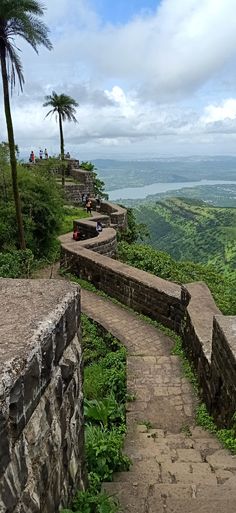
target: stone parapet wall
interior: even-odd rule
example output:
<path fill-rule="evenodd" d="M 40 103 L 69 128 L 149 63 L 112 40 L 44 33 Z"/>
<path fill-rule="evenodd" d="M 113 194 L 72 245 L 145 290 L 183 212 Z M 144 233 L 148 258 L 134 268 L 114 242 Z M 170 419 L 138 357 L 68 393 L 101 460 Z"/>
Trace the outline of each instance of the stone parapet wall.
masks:
<path fill-rule="evenodd" d="M 92 282 L 95 286 L 130 307 L 159 321 L 182 335 L 184 347 L 197 372 L 202 397 L 219 425 L 230 424 L 232 420 L 232 416 L 236 409 L 236 317 L 228 318 L 223 316 L 217 307 L 207 286 L 203 283 L 194 283 L 183 286 L 169 282 L 109 258 L 114 255 L 110 245 L 116 245 L 114 233 L 110 228 L 104 228 L 99 250 L 94 236 L 89 240 L 81 242 L 72 242 L 72 235 L 61 237 L 61 264 L 78 276 Z M 110 219 L 112 211 L 115 205 L 111 205 L 102 209 L 108 214 Z M 88 220 L 82 220 L 86 224 Z"/>
<path fill-rule="evenodd" d="M 94 183 L 93 175 L 91 172 L 83 170 L 79 168 L 71 168 L 69 172 L 69 176 L 72 176 L 79 184 L 83 186 L 85 194 L 93 194 L 94 192 L 94 188 L 93 181 Z"/>
<path fill-rule="evenodd" d="M 65 505 L 76 490 L 84 486 L 84 447 L 82 396 L 82 367 L 80 329 L 80 293 L 78 287 L 65 282 L 52 280 L 16 280 L 0 279 L 0 349 L 1 353 L 0 368 L 1 381 L 0 392 L 0 513 L 57 513 L 60 507 Z"/>
<path fill-rule="evenodd" d="M 82 194 L 86 192 L 85 191 L 86 187 L 71 183 L 66 183 L 64 187 L 64 192 L 66 200 L 70 203 L 76 205 L 81 204 L 82 198 Z"/>
<path fill-rule="evenodd" d="M 214 317 L 213 328 L 212 349 L 211 368 L 211 400 L 209 405 L 216 420 L 219 425 L 226 425 L 230 426 L 233 415 L 236 413 L 236 317 L 218 315 Z"/>
<path fill-rule="evenodd" d="M 63 254 L 63 247 L 67 247 L 69 252 L 76 252 L 77 255 L 77 250 L 84 248 L 88 248 L 93 252 L 99 253 L 110 257 L 111 258 L 116 257 L 117 251 L 117 242 L 116 233 L 113 228 L 107 228 L 98 235 L 96 231 L 96 225 L 91 223 L 90 230 L 94 230 L 90 239 L 87 239 L 79 241 L 73 241 L 73 232 L 59 237 L 61 244 L 61 250 Z M 82 234 L 84 227 L 81 219 L 81 222 L 76 222 L 76 224 L 79 228 Z M 71 269 L 71 265 L 64 261 L 63 266 L 67 269 Z"/>
<path fill-rule="evenodd" d="M 61 260 L 62 266 L 84 279 L 88 280 L 98 288 L 130 307 L 157 320 L 173 330 L 180 332 L 182 323 L 184 319 L 186 307 L 190 296 L 185 288 L 175 283 L 168 282 L 143 271 L 139 270 L 115 260 L 94 252 L 94 248 L 90 246 L 89 250 L 84 248 L 84 242 L 68 242 L 65 237 L 61 237 L 62 247 L 62 253 Z M 103 245 L 106 241 L 104 232 L 109 232 L 108 244 L 112 233 L 110 228 L 101 233 L 104 233 Z"/>
<path fill-rule="evenodd" d="M 108 201 L 102 201 L 100 211 L 101 213 L 109 215 L 111 221 L 111 225 L 116 228 L 118 229 L 125 230 L 127 227 L 127 210 L 124 208 L 112 203 Z"/>

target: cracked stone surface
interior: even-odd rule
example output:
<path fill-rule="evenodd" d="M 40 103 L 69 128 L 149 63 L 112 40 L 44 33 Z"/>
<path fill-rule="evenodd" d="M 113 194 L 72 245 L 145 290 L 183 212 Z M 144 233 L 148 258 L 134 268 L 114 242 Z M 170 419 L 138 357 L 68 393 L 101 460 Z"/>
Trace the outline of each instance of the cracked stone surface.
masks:
<path fill-rule="evenodd" d="M 133 463 L 129 472 L 122 472 L 115 475 L 113 483 L 105 483 L 104 487 L 109 494 L 116 495 L 119 499 L 123 513 L 236 513 L 236 456 L 232 456 L 228 451 L 223 449 L 215 437 L 194 424 L 194 412 L 196 401 L 189 383 L 183 376 L 179 358 L 171 355 L 172 341 L 162 333 L 130 312 L 83 289 L 82 294 L 82 311 L 103 326 L 123 343 L 128 348 L 127 369 L 127 384 L 129 394 L 135 395 L 136 400 L 127 404 L 127 423 L 128 427 L 124 450 L 130 457 Z"/>

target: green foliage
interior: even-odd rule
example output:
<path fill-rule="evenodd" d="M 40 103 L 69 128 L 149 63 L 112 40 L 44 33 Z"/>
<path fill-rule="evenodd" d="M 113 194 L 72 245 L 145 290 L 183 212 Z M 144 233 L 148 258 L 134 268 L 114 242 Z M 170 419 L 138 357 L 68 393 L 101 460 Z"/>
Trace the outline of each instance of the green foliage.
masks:
<path fill-rule="evenodd" d="M 136 219 L 135 218 L 134 210 L 131 208 L 127 208 L 127 225 L 128 225 L 126 230 L 117 233 L 118 240 L 122 240 L 127 242 L 131 244 L 138 241 L 139 240 L 143 240 L 149 237 L 149 233 L 147 227 L 147 225 L 143 223 L 137 223 Z"/>
<path fill-rule="evenodd" d="M 76 513 L 114 513 L 118 512 L 119 508 L 116 500 L 108 496 L 104 493 L 98 494 L 100 495 L 95 495 L 88 490 L 88 491 L 80 493 L 77 500 L 75 501 L 75 505 L 73 511 Z M 63 513 L 70 513 L 71 510 L 63 510 Z"/>
<path fill-rule="evenodd" d="M 111 481 L 114 472 L 129 469 L 130 461 L 122 452 L 125 429 L 126 374 L 126 351 L 112 335 L 106 332 L 96 324 L 83 315 L 82 319 L 83 337 L 83 348 L 85 365 L 84 378 L 84 410 L 86 422 L 85 438 L 86 456 L 89 481 L 88 489 L 84 492 L 78 492 L 73 502 L 72 510 L 64 510 L 64 513 L 114 513 L 119 511 L 118 503 L 112 498 L 101 492 L 101 485 L 103 481 Z"/>
<path fill-rule="evenodd" d="M 236 419 L 234 414 L 232 421 L 232 429 L 218 429 L 214 422 L 213 417 L 209 415 L 205 404 L 200 404 L 197 409 L 196 414 L 196 420 L 198 425 L 209 431 L 213 434 L 215 434 L 224 447 L 231 451 L 234 454 L 236 454 Z"/>
<path fill-rule="evenodd" d="M 114 472 L 128 470 L 130 465 L 130 460 L 122 453 L 123 441 L 124 435 L 116 428 L 107 429 L 103 427 L 91 425 L 87 425 L 85 437 L 86 437 L 86 454 L 88 470 L 98 474 L 101 481 L 111 481 Z"/>
<path fill-rule="evenodd" d="M 101 399 L 112 393 L 114 393 L 117 400 L 120 401 L 125 398 L 126 390 L 126 362 L 125 364 L 126 354 L 124 347 L 119 350 L 114 352 L 109 352 L 104 358 L 100 358 L 99 361 L 85 367 L 84 374 L 84 389 L 85 395 L 89 400 L 94 399 Z M 95 350 L 98 357 L 98 344 Z M 89 359 L 91 359 L 91 352 L 89 352 Z M 86 351 L 85 353 L 85 360 L 86 358 Z"/>
<path fill-rule="evenodd" d="M 138 220 L 146 222 L 151 233 L 150 244 L 159 250 L 168 252 L 171 256 L 177 260 L 184 261 L 189 260 L 198 263 L 209 264 L 214 265 L 218 272 L 225 274 L 235 272 L 236 266 L 236 208 L 222 208 L 209 205 L 203 202 L 184 198 L 170 198 L 150 204 L 141 205 L 135 210 Z"/>
<path fill-rule="evenodd" d="M 166 253 L 158 251 L 148 246 L 135 244 L 135 246 L 122 241 L 119 245 L 119 258 L 123 261 L 133 266 L 151 273 L 164 279 L 184 284 L 195 281 L 203 281 L 207 284 L 213 295 L 216 302 L 223 313 L 232 315 L 236 314 L 236 298 L 235 294 L 236 284 L 236 276 L 224 276 L 218 273 L 213 266 L 205 266 L 200 264 L 196 264 L 192 262 L 176 262 L 171 256 Z"/>
<path fill-rule="evenodd" d="M 35 165 L 27 169 L 19 165 L 18 168 L 18 179 L 21 198 L 23 218 L 25 231 L 26 245 L 33 253 L 37 258 L 46 256 L 54 244 L 55 238 L 59 230 L 61 224 L 63 213 L 63 200 L 60 190 L 51 174 L 39 166 Z M 4 159 L 0 161 L 0 251 L 11 251 L 18 248 L 18 239 L 17 228 L 15 220 L 15 210 L 12 189 L 10 171 L 9 167 Z"/>
<path fill-rule="evenodd" d="M 65 234 L 71 232 L 73 229 L 73 221 L 88 217 L 88 215 L 83 208 L 75 207 L 64 206 L 63 211 L 63 218 L 59 233 L 61 234 Z"/>
<path fill-rule="evenodd" d="M 31 271 L 33 263 L 33 253 L 29 250 L 18 250 L 11 253 L 0 253 L 0 276 L 3 278 L 26 278 L 30 276 Z"/>
<path fill-rule="evenodd" d="M 114 498 L 110 497 L 105 493 L 101 493 L 99 494 L 95 493 L 89 489 L 89 490 L 83 492 L 79 492 L 75 498 L 73 502 L 73 509 L 71 510 L 65 509 L 60 513 L 73 513 L 71 512 L 78 513 L 117 513 L 120 509 L 117 500 Z"/>
<path fill-rule="evenodd" d="M 118 403 L 115 398 L 114 394 L 109 395 L 111 396 L 106 397 L 102 400 L 91 400 L 89 401 L 85 399 L 84 404 L 84 412 L 86 420 L 91 422 L 100 423 L 106 428 L 108 428 L 108 425 L 113 423 L 124 423 L 125 419 L 124 406 Z"/>
<path fill-rule="evenodd" d="M 91 172 L 95 170 L 95 165 L 88 161 L 84 161 L 80 162 L 80 168 L 85 169 L 83 170 L 89 171 Z"/>

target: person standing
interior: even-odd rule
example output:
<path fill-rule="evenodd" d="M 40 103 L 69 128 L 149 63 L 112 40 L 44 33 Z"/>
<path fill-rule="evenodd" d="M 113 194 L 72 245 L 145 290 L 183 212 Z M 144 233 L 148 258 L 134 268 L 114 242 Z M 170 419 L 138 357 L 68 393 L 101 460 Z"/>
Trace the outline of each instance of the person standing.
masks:
<path fill-rule="evenodd" d="M 43 150 L 41 149 L 40 148 L 39 155 L 40 160 L 44 159 L 43 158 Z"/>
<path fill-rule="evenodd" d="M 30 154 L 29 162 L 34 164 L 35 162 L 35 156 L 33 150 L 32 150 Z"/>
<path fill-rule="evenodd" d="M 86 204 L 87 213 L 91 213 L 90 214 L 92 213 L 91 208 L 92 210 L 92 203 L 90 199 L 89 198 Z"/>
<path fill-rule="evenodd" d="M 45 149 L 44 154 L 46 161 L 48 158 L 48 154 L 47 149 Z"/>

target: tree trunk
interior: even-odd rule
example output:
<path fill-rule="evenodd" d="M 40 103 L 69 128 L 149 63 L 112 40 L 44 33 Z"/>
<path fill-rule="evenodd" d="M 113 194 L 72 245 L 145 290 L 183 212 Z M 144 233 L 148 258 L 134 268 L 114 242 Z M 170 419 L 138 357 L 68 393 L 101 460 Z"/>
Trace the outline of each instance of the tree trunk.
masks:
<path fill-rule="evenodd" d="M 12 183 L 14 198 L 16 214 L 16 218 L 18 227 L 18 233 L 20 248 L 24 250 L 26 247 L 24 233 L 23 221 L 21 207 L 21 203 L 18 186 L 17 173 L 17 164 L 15 152 L 15 145 L 13 128 L 10 105 L 9 94 L 8 79 L 6 63 L 6 54 L 4 44 L 0 44 L 0 50 L 1 70 L 3 87 L 4 101 L 5 113 L 7 129 L 10 155 L 10 161 L 12 177 Z"/>
<path fill-rule="evenodd" d="M 62 167 L 62 185 L 64 188 L 65 184 L 65 174 L 64 157 L 64 138 L 63 133 L 62 120 L 60 112 L 59 114 L 59 120 L 60 138 L 61 153 Z"/>

